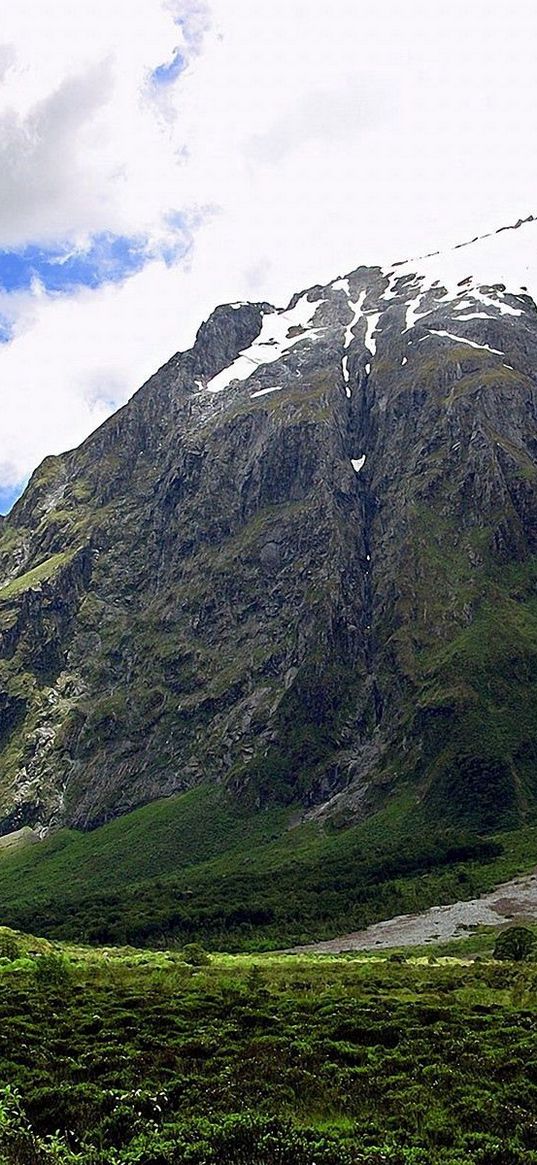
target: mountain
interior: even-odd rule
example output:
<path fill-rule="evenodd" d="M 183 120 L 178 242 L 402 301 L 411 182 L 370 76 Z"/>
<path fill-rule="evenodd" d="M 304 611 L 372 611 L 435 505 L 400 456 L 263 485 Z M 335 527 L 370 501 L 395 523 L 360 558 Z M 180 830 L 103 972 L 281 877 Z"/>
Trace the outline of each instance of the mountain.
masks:
<path fill-rule="evenodd" d="M 159 798 L 213 784 L 248 813 L 288 805 L 297 820 L 351 826 L 404 797 L 410 820 L 480 833 L 534 819 L 537 793 L 537 611 L 535 556 L 537 537 L 537 221 L 530 219 L 442 254 L 380 267 L 358 267 L 347 275 L 297 294 L 283 311 L 263 302 L 219 306 L 201 326 L 192 350 L 177 354 L 77 450 L 45 460 L 0 528 L 0 833 L 5 836 L 29 825 L 39 836 L 65 825 L 86 831 Z"/>

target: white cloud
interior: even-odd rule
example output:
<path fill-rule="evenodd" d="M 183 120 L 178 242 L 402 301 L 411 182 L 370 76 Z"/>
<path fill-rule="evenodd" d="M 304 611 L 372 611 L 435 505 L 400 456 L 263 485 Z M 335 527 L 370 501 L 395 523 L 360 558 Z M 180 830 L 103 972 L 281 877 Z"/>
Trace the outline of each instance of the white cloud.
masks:
<path fill-rule="evenodd" d="M 370 0 L 210 0 L 210 30 L 205 3 L 155 0 L 91 0 L 11 0 L 3 28 L 6 50 L 0 54 L 0 110 L 3 171 L 0 175 L 0 245 L 63 234 L 81 242 L 96 229 L 148 234 L 157 241 L 166 231 L 167 210 L 200 214 L 188 263 L 170 269 L 156 261 L 123 285 L 53 299 L 37 292 L 11 302 L 17 323 L 14 341 L 0 348 L 0 398 L 2 422 L 0 483 L 22 477 L 44 454 L 74 444 L 176 349 L 190 344 L 199 321 L 217 301 L 249 298 L 285 301 L 293 291 L 364 263 L 400 258 L 465 238 L 537 210 L 537 166 L 532 145 L 537 127 L 537 74 L 533 65 L 537 12 L 533 0 L 518 0 L 512 9 L 483 0 L 431 4 L 429 0 L 388 0 L 381 6 Z M 152 69 L 173 59 L 177 47 L 191 63 L 174 85 L 155 93 L 147 83 Z"/>
<path fill-rule="evenodd" d="M 185 189 L 202 199 L 219 198 L 236 264 L 267 262 L 281 274 L 292 269 L 296 280 L 320 277 L 331 269 L 418 250 L 495 225 L 532 209 L 536 193 L 537 168 L 529 147 L 537 122 L 537 75 L 532 65 L 537 12 L 530 0 L 518 0 L 515 20 L 500 4 L 452 0 L 448 6 L 417 0 L 376 5 L 368 0 L 337 0 L 333 3 L 277 0 L 260 5 L 244 0 L 212 0 L 224 39 L 212 40 L 184 85 L 182 109 L 191 156 Z"/>
<path fill-rule="evenodd" d="M 35 239 L 40 241 L 50 235 L 60 240 L 68 221 L 71 235 L 77 228 L 95 225 L 94 201 L 95 195 L 81 147 L 81 139 L 86 125 L 104 103 L 111 89 L 110 70 L 106 62 L 89 70 L 81 76 L 64 80 L 55 92 L 38 102 L 26 117 L 21 117 L 10 108 L 0 117 L 0 171 L 2 175 L 0 206 L 0 232 L 4 246 L 13 246 Z"/>
<path fill-rule="evenodd" d="M 190 302 L 188 273 L 155 261 L 120 286 L 107 285 L 97 291 L 83 290 L 72 296 L 49 297 L 36 290 L 32 295 L 18 297 L 19 332 L 11 342 L 0 349 L 0 407 L 2 419 L 0 450 L 0 484 L 7 485 L 21 480 L 46 453 L 56 453 L 73 446 L 101 422 L 168 358 L 179 345 L 189 346 L 199 323 L 200 308 L 207 311 L 212 307 L 211 291 Z"/>
<path fill-rule="evenodd" d="M 179 144 L 151 98 L 147 83 L 151 73 L 179 47 L 187 60 L 200 45 L 201 11 L 192 7 L 193 37 L 188 22 L 189 42 L 174 18 L 173 8 L 157 0 L 113 0 L 46 0 L 11 0 L 2 19 L 4 84 L 0 92 L 0 247 L 67 237 L 83 240 L 91 233 L 102 229 L 126 234 L 164 230 L 163 216 L 181 202 L 177 148 Z M 181 7 L 187 16 L 191 10 L 185 2 Z"/>

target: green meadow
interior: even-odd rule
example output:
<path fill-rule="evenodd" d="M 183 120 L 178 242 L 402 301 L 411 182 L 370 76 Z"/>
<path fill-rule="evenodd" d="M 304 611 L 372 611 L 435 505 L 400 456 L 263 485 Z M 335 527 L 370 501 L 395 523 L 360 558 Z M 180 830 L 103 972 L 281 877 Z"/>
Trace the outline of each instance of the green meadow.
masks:
<path fill-rule="evenodd" d="M 537 963 L 496 962 L 491 956 L 493 937 L 488 931 L 438 951 L 359 956 L 211 955 L 192 947 L 180 952 L 85 947 L 29 938 L 4 929 L 0 934 L 0 1156 L 5 1165 L 289 1165 L 528 1165 L 537 1161 Z"/>

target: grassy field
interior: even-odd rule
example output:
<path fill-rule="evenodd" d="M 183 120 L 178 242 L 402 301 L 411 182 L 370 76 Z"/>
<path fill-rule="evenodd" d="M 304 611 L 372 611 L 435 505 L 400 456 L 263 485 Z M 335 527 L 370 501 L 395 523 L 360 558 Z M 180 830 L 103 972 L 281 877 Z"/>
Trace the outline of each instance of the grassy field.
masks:
<path fill-rule="evenodd" d="M 437 834 L 419 818 L 419 808 L 407 789 L 385 809 L 362 824 L 345 829 L 293 823 L 293 809 L 277 807 L 254 813 L 241 812 L 216 788 L 209 786 L 145 806 L 88 834 L 62 831 L 40 843 L 0 849 L 0 922 L 34 933 L 67 940 L 173 947 L 198 939 L 211 949 L 232 951 L 270 949 L 336 936 L 385 917 L 471 897 L 537 864 L 537 826 L 483 837 L 454 831 Z"/>
<path fill-rule="evenodd" d="M 534 1041 L 537 1022 L 537 964 L 495 963 L 484 951 L 493 942 L 491 934 L 481 935 L 482 957 L 473 963 L 458 943 L 445 955 L 415 952 L 408 958 L 251 955 L 214 955 L 208 965 L 192 965 L 178 952 L 84 949 L 0 931 L 0 1144 L 0 1160 L 7 1165 L 297 1165 L 528 1165 L 537 1161 L 537 1060 Z"/>

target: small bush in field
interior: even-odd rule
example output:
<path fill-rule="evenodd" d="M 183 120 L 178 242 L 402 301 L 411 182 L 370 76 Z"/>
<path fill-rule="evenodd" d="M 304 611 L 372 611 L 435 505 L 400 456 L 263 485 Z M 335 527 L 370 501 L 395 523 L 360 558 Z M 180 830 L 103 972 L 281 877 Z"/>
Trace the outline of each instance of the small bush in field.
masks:
<path fill-rule="evenodd" d="M 535 936 L 528 928 L 521 926 L 515 926 L 502 931 L 498 936 L 494 949 L 494 958 L 500 960 L 523 961 L 529 958 L 532 953 L 535 943 Z"/>
<path fill-rule="evenodd" d="M 35 977 L 38 983 L 43 986 L 60 987 L 65 985 L 69 982 L 70 976 L 70 968 L 68 962 L 63 956 L 52 953 L 42 955 L 36 960 L 35 971 Z"/>
<path fill-rule="evenodd" d="M 8 960 L 12 962 L 19 958 L 21 951 L 20 946 L 12 936 L 8 934 L 0 935 L 0 957 Z"/>
<path fill-rule="evenodd" d="M 182 955 L 185 962 L 192 966 L 206 966 L 210 964 L 210 957 L 200 944 L 196 943 L 190 943 L 183 948 Z"/>

